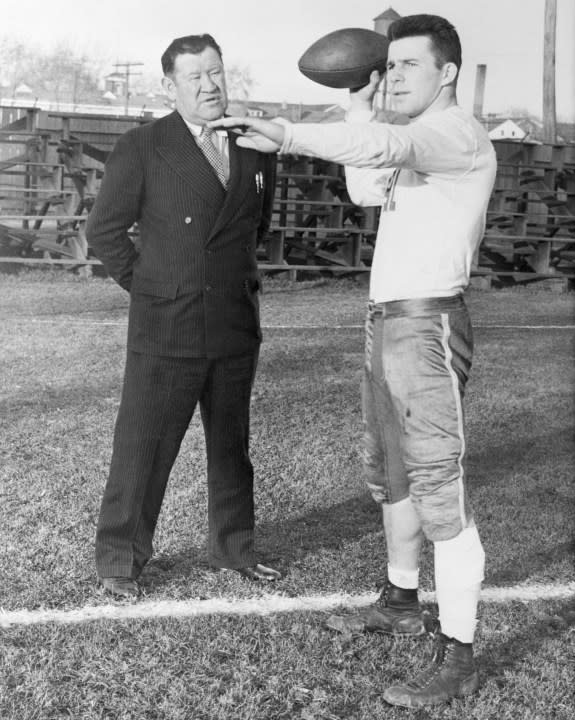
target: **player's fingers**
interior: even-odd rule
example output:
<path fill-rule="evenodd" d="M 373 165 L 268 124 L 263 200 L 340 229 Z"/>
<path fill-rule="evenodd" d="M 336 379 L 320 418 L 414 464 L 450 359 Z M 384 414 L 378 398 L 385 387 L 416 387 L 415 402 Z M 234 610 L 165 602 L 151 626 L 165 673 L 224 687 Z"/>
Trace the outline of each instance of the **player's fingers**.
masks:
<path fill-rule="evenodd" d="M 208 127 L 216 129 L 231 129 L 244 131 L 251 127 L 251 122 L 243 117 L 237 117 L 231 116 L 229 117 L 224 117 L 207 123 Z"/>
<path fill-rule="evenodd" d="M 373 70 L 370 75 L 370 86 L 377 88 L 377 87 L 383 78 L 383 77 L 382 73 L 381 75 L 378 70 Z"/>

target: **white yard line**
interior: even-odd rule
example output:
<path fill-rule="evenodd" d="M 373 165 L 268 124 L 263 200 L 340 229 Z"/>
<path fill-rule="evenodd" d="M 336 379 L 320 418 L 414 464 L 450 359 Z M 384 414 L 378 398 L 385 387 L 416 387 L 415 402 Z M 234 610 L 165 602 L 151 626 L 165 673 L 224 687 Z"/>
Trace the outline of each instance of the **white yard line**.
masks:
<path fill-rule="evenodd" d="M 532 330 L 575 330 L 575 325 L 533 325 L 511 324 L 473 324 L 473 329 L 509 329 Z M 282 329 L 291 330 L 315 329 L 326 330 L 353 329 L 355 330 L 364 329 L 365 324 L 355 325 L 263 325 L 261 329 L 268 330 Z"/>
<path fill-rule="evenodd" d="M 575 325 L 534 325 L 512 324 L 487 324 L 473 323 L 473 329 L 509 329 L 532 330 L 575 330 Z M 315 329 L 332 330 L 345 329 L 364 329 L 365 325 L 362 324 L 358 325 L 266 325 L 261 326 L 264 330 L 283 329 L 293 330 L 306 329 Z"/>
<path fill-rule="evenodd" d="M 575 330 L 575 325 L 534 325 L 512 324 L 473 324 L 473 328 L 490 329 L 509 329 L 532 330 Z"/>
<path fill-rule="evenodd" d="M 293 597 L 272 594 L 254 598 L 243 599 L 233 598 L 228 599 L 218 598 L 203 600 L 173 601 L 147 601 L 88 606 L 70 610 L 44 609 L 34 610 L 0 611 L 0 627 L 22 626 L 52 623 L 77 624 L 101 620 L 154 620 L 160 618 L 190 618 L 208 615 L 254 615 L 261 616 L 277 613 L 311 611 L 315 612 L 328 611 L 338 608 L 350 609 L 363 607 L 373 602 L 377 596 L 374 592 L 355 595 L 336 593 L 328 595 L 316 595 Z M 575 598 L 575 582 L 561 585 L 525 584 L 509 587 L 484 588 L 481 601 L 489 603 L 526 602 L 538 600 L 557 600 Z M 421 601 L 428 602 L 434 599 L 433 592 L 420 592 Z"/>

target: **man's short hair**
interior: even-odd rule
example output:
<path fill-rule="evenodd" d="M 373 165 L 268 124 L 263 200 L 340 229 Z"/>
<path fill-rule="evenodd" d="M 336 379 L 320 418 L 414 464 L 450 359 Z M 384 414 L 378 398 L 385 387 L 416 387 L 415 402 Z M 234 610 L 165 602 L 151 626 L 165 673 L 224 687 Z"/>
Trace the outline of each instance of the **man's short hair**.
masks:
<path fill-rule="evenodd" d="M 441 67 L 448 62 L 454 63 L 459 70 L 462 62 L 461 43 L 457 32 L 452 24 L 443 17 L 427 14 L 416 14 L 399 18 L 389 26 L 387 36 L 390 42 L 407 37 L 420 36 L 427 36 L 431 40 L 434 51 L 437 66 Z"/>
<path fill-rule="evenodd" d="M 188 53 L 193 54 L 199 54 L 208 47 L 212 47 L 217 52 L 221 59 L 223 59 L 221 48 L 215 40 L 210 34 L 203 34 L 199 35 L 190 35 L 174 39 L 162 55 L 161 60 L 162 68 L 164 75 L 170 75 L 174 70 L 175 60 L 179 55 Z"/>

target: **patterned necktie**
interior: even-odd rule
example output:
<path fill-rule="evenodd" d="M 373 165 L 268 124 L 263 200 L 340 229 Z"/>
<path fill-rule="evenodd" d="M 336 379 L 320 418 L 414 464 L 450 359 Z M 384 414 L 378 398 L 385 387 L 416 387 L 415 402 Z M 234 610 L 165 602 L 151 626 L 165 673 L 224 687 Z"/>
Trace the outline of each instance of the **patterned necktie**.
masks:
<path fill-rule="evenodd" d="M 224 188 L 227 186 L 227 181 L 224 169 L 223 159 L 220 153 L 214 144 L 213 137 L 215 134 L 215 130 L 204 126 L 200 136 L 200 145 L 203 152 L 215 171 L 217 176 Z"/>

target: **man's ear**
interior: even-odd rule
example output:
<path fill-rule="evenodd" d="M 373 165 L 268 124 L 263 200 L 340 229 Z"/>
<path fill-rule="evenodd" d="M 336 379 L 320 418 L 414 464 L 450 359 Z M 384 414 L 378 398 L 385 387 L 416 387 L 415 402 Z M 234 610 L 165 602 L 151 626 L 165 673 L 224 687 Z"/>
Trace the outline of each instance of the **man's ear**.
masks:
<path fill-rule="evenodd" d="M 458 69 L 455 63 L 449 62 L 443 66 L 443 72 L 442 85 L 445 86 L 452 84 L 456 81 L 458 74 Z"/>
<path fill-rule="evenodd" d="M 175 100 L 175 88 L 174 81 L 168 76 L 163 76 L 161 83 L 163 88 L 167 95 L 170 100 Z"/>

